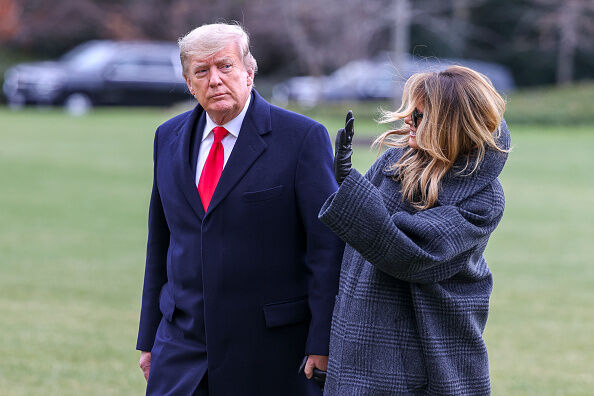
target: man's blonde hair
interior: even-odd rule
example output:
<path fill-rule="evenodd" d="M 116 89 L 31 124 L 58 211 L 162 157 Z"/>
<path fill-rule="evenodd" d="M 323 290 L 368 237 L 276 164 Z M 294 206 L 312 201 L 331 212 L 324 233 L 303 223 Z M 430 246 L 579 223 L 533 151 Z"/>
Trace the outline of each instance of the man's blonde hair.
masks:
<path fill-rule="evenodd" d="M 255 75 L 257 71 L 257 62 L 250 52 L 249 43 L 249 37 L 244 28 L 237 23 L 233 24 L 219 23 L 214 24 L 206 24 L 194 29 L 178 40 L 178 45 L 180 49 L 180 57 L 184 75 L 187 73 L 187 62 L 191 56 L 196 56 L 199 58 L 207 58 L 213 55 L 232 43 L 236 44 L 241 58 L 246 69 Z"/>
<path fill-rule="evenodd" d="M 466 158 L 466 166 L 460 172 L 464 174 L 471 174 L 477 169 L 487 149 L 491 148 L 501 152 L 507 151 L 497 146 L 496 141 L 505 108 L 505 102 L 495 89 L 487 77 L 469 68 L 460 66 L 452 66 L 440 72 L 419 73 L 410 77 L 405 84 L 401 105 L 395 112 L 385 112 L 381 122 L 386 123 L 402 119 L 410 115 L 420 103 L 423 107 L 423 117 L 417 129 L 416 138 L 418 149 L 408 149 L 403 155 L 391 168 L 402 185 L 402 194 L 417 210 L 431 208 L 437 201 L 442 178 L 452 167 L 457 158 Z M 406 125 L 399 129 L 387 131 L 375 140 L 374 145 L 379 146 L 408 147 L 409 129 Z"/>

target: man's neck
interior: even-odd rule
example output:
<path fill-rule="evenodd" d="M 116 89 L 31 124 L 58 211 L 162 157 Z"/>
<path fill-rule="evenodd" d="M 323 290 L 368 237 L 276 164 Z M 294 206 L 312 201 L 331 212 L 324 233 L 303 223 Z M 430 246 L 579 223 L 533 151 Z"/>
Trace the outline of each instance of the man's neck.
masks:
<path fill-rule="evenodd" d="M 245 99 L 242 103 L 241 106 L 236 109 L 230 110 L 229 112 L 221 113 L 219 112 L 213 113 L 206 111 L 208 115 L 211 119 L 213 121 L 218 125 L 222 125 L 226 124 L 238 116 L 244 109 L 251 95 L 251 91 L 250 93 Z"/>
<path fill-rule="evenodd" d="M 222 114 L 220 113 L 216 113 L 212 114 L 207 111 L 208 116 L 218 125 L 223 125 L 227 123 L 232 120 L 240 114 L 243 108 L 243 105 L 242 107 L 235 111 Z"/>
<path fill-rule="evenodd" d="M 240 131 L 249 106 L 251 101 L 249 96 L 240 112 L 236 116 L 232 117 L 228 117 L 229 120 L 224 119 L 219 123 L 222 119 L 217 120 L 212 118 L 210 114 L 207 111 L 206 118 L 206 124 L 203 133 L 203 139 L 205 139 L 213 128 L 217 126 L 223 126 L 228 130 L 230 134 L 236 137 L 239 136 Z"/>

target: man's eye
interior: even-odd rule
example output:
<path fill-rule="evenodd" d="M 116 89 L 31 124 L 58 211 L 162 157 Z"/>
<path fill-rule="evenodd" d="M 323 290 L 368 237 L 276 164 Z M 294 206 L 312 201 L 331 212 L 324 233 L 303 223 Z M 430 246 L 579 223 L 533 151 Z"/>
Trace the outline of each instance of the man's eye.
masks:
<path fill-rule="evenodd" d="M 225 64 L 221 67 L 224 69 L 229 69 L 233 66 L 230 64 Z"/>

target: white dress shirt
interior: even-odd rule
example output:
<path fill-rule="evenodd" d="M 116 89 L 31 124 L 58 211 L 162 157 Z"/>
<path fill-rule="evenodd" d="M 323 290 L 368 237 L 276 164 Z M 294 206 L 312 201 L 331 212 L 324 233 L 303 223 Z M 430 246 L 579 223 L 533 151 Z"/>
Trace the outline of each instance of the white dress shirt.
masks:
<path fill-rule="evenodd" d="M 202 141 L 199 149 L 197 166 L 195 180 L 196 186 L 198 186 L 202 171 L 210 150 L 214 141 L 214 135 L 212 132 L 213 128 L 220 126 L 224 127 L 229 133 L 221 140 L 224 150 L 224 159 L 223 170 L 235 145 L 244 119 L 251 100 L 251 95 L 250 93 L 241 113 L 224 125 L 217 125 L 209 116 L 206 112 L 206 124 L 202 136 Z"/>

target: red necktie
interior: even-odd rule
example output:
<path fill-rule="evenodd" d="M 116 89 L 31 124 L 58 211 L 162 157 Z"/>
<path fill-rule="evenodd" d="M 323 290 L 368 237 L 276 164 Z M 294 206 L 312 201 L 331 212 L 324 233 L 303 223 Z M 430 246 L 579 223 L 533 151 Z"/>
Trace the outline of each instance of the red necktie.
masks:
<path fill-rule="evenodd" d="M 213 127 L 214 141 L 211 147 L 202 171 L 198 185 L 198 191 L 205 211 L 206 211 L 221 175 L 223 169 L 224 159 L 224 148 L 221 142 L 228 132 L 224 127 Z"/>

